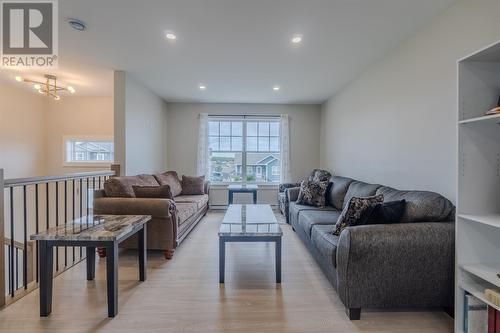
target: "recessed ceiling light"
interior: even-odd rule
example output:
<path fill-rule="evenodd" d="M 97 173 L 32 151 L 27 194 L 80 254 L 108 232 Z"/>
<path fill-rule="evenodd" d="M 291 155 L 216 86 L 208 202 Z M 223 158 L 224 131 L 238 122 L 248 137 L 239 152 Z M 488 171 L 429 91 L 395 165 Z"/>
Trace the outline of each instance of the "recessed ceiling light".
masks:
<path fill-rule="evenodd" d="M 21 82 L 22 81 L 22 77 L 20 76 L 16 76 L 15 79 L 16 81 Z"/>
<path fill-rule="evenodd" d="M 204 85 L 199 85 L 199 89 L 202 90 L 206 90 L 206 86 Z"/>
<path fill-rule="evenodd" d="M 302 41 L 302 35 L 295 35 L 291 38 L 291 42 L 294 44 L 300 44 Z"/>
<path fill-rule="evenodd" d="M 78 19 L 74 18 L 70 18 L 68 19 L 67 20 L 68 24 L 74 29 L 78 31 L 84 31 L 88 28 L 87 27 L 86 23 Z"/>
<path fill-rule="evenodd" d="M 41 89 L 41 85 L 39 84 L 34 84 L 34 86 L 33 86 L 35 90 L 40 90 Z"/>
<path fill-rule="evenodd" d="M 171 32 L 167 32 L 166 34 L 166 38 L 170 40 L 176 40 L 176 36 L 175 34 Z"/>
<path fill-rule="evenodd" d="M 273 89 L 275 91 L 279 91 L 280 89 L 280 87 L 278 86 L 274 86 Z"/>

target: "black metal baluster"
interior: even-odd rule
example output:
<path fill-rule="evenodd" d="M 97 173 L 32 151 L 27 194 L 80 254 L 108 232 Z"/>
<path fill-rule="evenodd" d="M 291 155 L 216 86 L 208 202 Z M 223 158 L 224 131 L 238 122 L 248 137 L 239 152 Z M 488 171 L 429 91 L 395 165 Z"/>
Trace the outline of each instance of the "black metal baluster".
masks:
<path fill-rule="evenodd" d="M 67 180 L 65 180 L 64 183 L 64 220 L 65 226 L 67 223 Z M 67 266 L 67 246 L 65 246 L 64 260 L 64 265 L 66 269 Z"/>
<path fill-rule="evenodd" d="M 14 297 L 14 244 L 14 206 L 13 199 L 14 201 L 13 194 L 13 187 L 10 187 L 10 208 L 11 226 L 10 224 L 11 232 L 11 248 L 10 253 L 11 261 L 10 274 L 12 283 L 11 284 L 10 292 L 12 297 Z"/>
<path fill-rule="evenodd" d="M 101 188 L 101 176 L 98 176 L 99 188 L 100 190 Z"/>
<path fill-rule="evenodd" d="M 83 200 L 82 196 L 83 192 L 83 186 L 82 188 L 83 182 L 83 178 L 80 178 L 79 185 L 79 190 L 80 196 L 79 200 L 80 218 L 80 231 L 82 231 L 82 210 L 82 204 Z M 80 260 L 82 257 L 82 247 L 81 246 L 79 251 L 80 253 Z"/>
<path fill-rule="evenodd" d="M 37 234 L 39 231 L 39 201 L 38 203 L 39 195 L 39 184 L 35 184 L 35 230 Z M 39 274 L 38 245 L 38 241 L 36 241 L 36 281 L 38 284 Z"/>
<path fill-rule="evenodd" d="M 73 179 L 72 182 L 72 219 L 73 227 L 74 229 L 75 211 L 75 179 Z M 75 248 L 73 245 L 72 250 L 72 256 L 73 264 L 75 261 Z"/>
<path fill-rule="evenodd" d="M 89 178 L 87 178 L 86 181 L 86 209 L 87 221 L 87 225 L 88 227 L 88 223 L 89 207 Z"/>
<path fill-rule="evenodd" d="M 24 237 L 23 258 L 23 282 L 24 288 L 26 291 L 27 287 L 27 202 L 26 185 L 24 185 L 23 188 L 23 194 L 24 216 Z"/>
<path fill-rule="evenodd" d="M 59 184 L 56 180 L 55 184 L 56 188 L 55 189 L 55 200 L 56 204 L 55 213 L 55 220 L 56 228 L 59 224 Z M 59 269 L 59 262 L 58 247 L 57 245 L 55 249 L 56 257 L 56 271 L 60 270 Z"/>

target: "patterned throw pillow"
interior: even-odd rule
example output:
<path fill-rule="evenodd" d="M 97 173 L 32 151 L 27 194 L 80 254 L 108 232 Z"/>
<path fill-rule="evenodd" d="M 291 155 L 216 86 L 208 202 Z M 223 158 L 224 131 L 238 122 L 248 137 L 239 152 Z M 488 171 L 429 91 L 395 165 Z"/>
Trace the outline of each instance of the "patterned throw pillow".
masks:
<path fill-rule="evenodd" d="M 329 183 L 328 181 L 319 182 L 309 181 L 303 181 L 301 184 L 299 194 L 296 202 L 297 204 L 313 206 L 320 207 L 325 207 L 325 194 L 328 187 Z"/>
<path fill-rule="evenodd" d="M 366 197 L 354 197 L 350 200 L 348 205 L 346 205 L 338 219 L 336 223 L 334 231 L 332 233 L 335 235 L 339 235 L 346 227 L 357 225 L 365 210 L 371 206 L 375 204 L 382 203 L 385 197 L 381 194 L 376 196 Z"/>

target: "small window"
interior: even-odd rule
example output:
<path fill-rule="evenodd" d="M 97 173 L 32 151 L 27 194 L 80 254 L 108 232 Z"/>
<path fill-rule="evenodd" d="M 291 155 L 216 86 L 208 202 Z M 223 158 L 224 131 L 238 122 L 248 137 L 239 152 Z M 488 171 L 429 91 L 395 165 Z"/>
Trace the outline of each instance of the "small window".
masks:
<path fill-rule="evenodd" d="M 272 166 L 272 175 L 274 176 L 278 176 L 280 175 L 279 168 L 278 166 Z"/>
<path fill-rule="evenodd" d="M 92 138 L 88 139 L 84 138 L 64 137 L 65 153 L 64 165 L 73 165 L 80 164 L 84 165 L 93 164 L 109 164 L 114 162 L 114 141 L 107 139 Z"/>
<path fill-rule="evenodd" d="M 256 169 L 256 175 L 261 176 L 262 174 L 262 166 L 257 166 Z"/>

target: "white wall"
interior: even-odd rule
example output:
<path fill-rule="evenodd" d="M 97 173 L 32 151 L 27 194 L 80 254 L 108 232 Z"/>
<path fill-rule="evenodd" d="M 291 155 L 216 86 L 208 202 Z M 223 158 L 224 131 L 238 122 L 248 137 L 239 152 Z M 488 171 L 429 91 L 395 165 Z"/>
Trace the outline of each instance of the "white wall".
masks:
<path fill-rule="evenodd" d="M 291 105 L 269 104 L 223 104 L 191 103 L 168 103 L 168 129 L 167 133 L 169 169 L 175 170 L 180 174 L 192 175 L 196 173 L 196 167 L 199 115 L 200 113 L 217 114 L 243 115 L 247 114 L 254 115 L 264 114 L 273 115 L 288 114 L 290 118 L 290 151 L 292 179 L 296 180 L 303 179 L 313 169 L 319 167 L 319 142 L 320 110 L 319 105 Z"/>
<path fill-rule="evenodd" d="M 313 169 L 319 167 L 319 137 L 320 117 L 320 106 L 316 105 L 241 104 L 177 103 L 168 103 L 168 129 L 167 133 L 168 147 L 168 166 L 170 170 L 176 170 L 181 175 L 194 175 L 196 171 L 197 145 L 199 120 L 197 115 L 204 113 L 222 115 L 273 115 L 288 114 L 290 118 L 290 154 L 292 179 L 297 180 L 303 179 Z M 227 206 L 228 195 L 226 186 L 212 186 L 210 196 L 210 204 L 212 208 Z M 277 204 L 277 186 L 260 186 L 258 193 L 258 203 Z M 241 194 L 235 194 L 234 203 L 252 203 L 251 195 Z"/>
<path fill-rule="evenodd" d="M 44 118 L 46 111 L 46 106 L 44 98 L 33 92 L 10 85 L 0 85 L 0 167 L 5 169 L 5 179 L 44 175 L 45 171 L 45 156 L 44 152 L 45 138 Z"/>
<path fill-rule="evenodd" d="M 167 124 L 167 105 L 165 101 L 153 93 L 126 73 L 118 70 L 115 74 L 114 108 L 115 112 L 115 161 L 121 165 L 122 173 L 129 175 L 160 172 L 167 170 L 167 136 L 166 132 Z"/>
<path fill-rule="evenodd" d="M 113 140 L 113 97 L 87 97 L 65 96 L 58 101 L 47 99 L 48 106 L 45 119 L 46 137 L 46 173 L 55 175 L 75 172 L 94 171 L 97 169 L 105 169 L 110 167 L 75 167 L 63 166 L 63 152 L 64 148 L 63 141 L 63 136 L 100 137 L 109 137 Z"/>
<path fill-rule="evenodd" d="M 500 0 L 461 0 L 444 13 L 333 97 L 323 106 L 321 124 L 321 165 L 339 174 L 371 182 L 402 188 L 434 190 L 455 201 L 457 172 L 457 59 L 500 39 L 498 16 L 500 12 Z"/>

